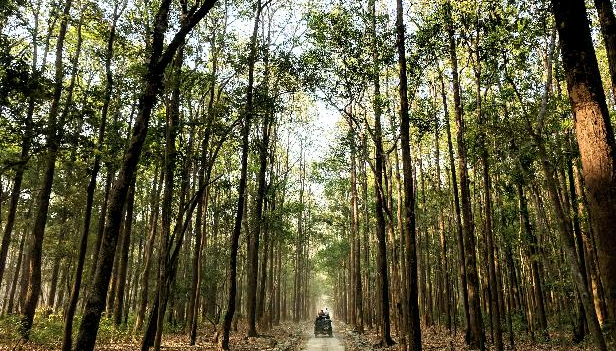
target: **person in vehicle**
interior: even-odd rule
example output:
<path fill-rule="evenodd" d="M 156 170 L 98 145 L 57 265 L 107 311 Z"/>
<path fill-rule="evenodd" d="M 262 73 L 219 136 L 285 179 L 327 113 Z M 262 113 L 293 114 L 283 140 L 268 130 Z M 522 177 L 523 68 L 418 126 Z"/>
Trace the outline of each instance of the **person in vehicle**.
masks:
<path fill-rule="evenodd" d="M 325 311 L 321 310 L 318 313 L 316 318 L 315 323 L 314 333 L 316 338 L 320 334 L 327 334 L 330 338 L 333 335 L 332 330 L 332 323 L 329 317 L 329 312 L 326 307 Z"/>

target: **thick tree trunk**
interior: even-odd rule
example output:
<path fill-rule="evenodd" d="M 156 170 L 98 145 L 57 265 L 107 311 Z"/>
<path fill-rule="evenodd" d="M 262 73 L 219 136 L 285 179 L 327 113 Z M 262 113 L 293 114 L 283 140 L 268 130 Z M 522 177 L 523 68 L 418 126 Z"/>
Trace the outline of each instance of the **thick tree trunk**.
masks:
<path fill-rule="evenodd" d="M 584 183 L 586 187 L 590 214 L 596 237 L 600 272 L 605 291 L 607 310 L 607 324 L 611 326 L 611 335 L 614 339 L 616 316 L 616 254 L 616 227 L 613 222 L 616 211 L 616 145 L 592 41 L 584 1 L 580 0 L 571 1 L 551 0 L 552 6 L 560 38 L 562 60 L 570 99 L 574 113 L 577 139 L 581 155 Z"/>

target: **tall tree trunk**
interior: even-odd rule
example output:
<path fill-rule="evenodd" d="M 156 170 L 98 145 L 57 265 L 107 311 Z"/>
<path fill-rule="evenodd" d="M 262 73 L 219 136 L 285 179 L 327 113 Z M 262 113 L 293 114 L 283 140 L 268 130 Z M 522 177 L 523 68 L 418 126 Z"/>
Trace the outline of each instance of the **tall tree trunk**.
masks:
<path fill-rule="evenodd" d="M 15 172 L 11 191 L 9 207 L 0 248 L 0 286 L 2 282 L 6 266 L 6 261 L 10 244 L 21 193 L 21 188 L 23 177 L 31 147 L 33 134 L 32 127 L 32 119 L 34 114 L 35 104 L 35 98 L 32 94 L 28 99 L 28 104 L 25 121 L 25 127 L 22 137 L 21 150 L 19 162 L 15 168 Z M 36 77 L 41 73 L 37 70 L 38 55 L 38 43 L 39 21 L 40 9 L 42 0 L 38 0 L 34 15 L 34 27 L 32 33 L 32 45 L 33 49 L 32 58 L 31 69 Z M 19 258 L 21 260 L 21 253 Z"/>
<path fill-rule="evenodd" d="M 440 147 L 439 138 L 440 134 L 439 130 L 440 128 L 438 118 L 439 117 L 435 116 L 435 147 L 437 194 L 437 200 L 439 204 L 438 227 L 441 250 L 439 260 L 441 278 L 441 282 L 439 284 L 439 293 L 443 295 L 440 312 L 445 314 L 445 325 L 448 330 L 451 330 L 451 319 L 450 306 L 451 296 L 450 281 L 447 257 L 448 255 L 448 251 L 447 240 L 445 232 L 445 226 L 443 208 L 445 204 L 442 200 L 441 170 L 440 165 Z M 449 128 L 448 117 L 449 119 L 447 108 L 445 108 L 445 113 L 444 118 L 447 120 L 445 126 Z M 444 100 L 444 106 L 446 106 L 446 100 Z"/>
<path fill-rule="evenodd" d="M 467 167 L 465 135 L 465 127 L 460 95 L 460 85 L 458 73 L 456 47 L 455 43 L 451 13 L 451 2 L 447 2 L 447 30 L 449 38 L 449 45 L 450 57 L 452 65 L 452 72 L 454 96 L 454 108 L 456 117 L 458 152 L 458 169 L 460 176 L 461 208 L 464 243 L 466 273 L 467 279 L 467 285 L 461 288 L 468 290 L 469 316 L 466 335 L 466 341 L 470 348 L 484 350 L 484 337 L 479 295 L 479 284 L 477 271 L 475 247 L 475 237 L 471 206 L 468 171 Z"/>
<path fill-rule="evenodd" d="M 258 184 L 258 192 L 261 192 L 263 186 L 263 195 L 257 194 L 257 207 L 259 201 L 258 196 L 262 197 L 261 202 L 261 214 L 258 213 L 259 209 L 257 208 L 256 215 L 259 222 L 259 227 L 258 231 L 264 233 L 264 242 L 263 258 L 261 268 L 257 306 L 257 319 L 261 325 L 267 328 L 264 318 L 266 294 L 267 292 L 266 287 L 268 275 L 268 260 L 270 260 L 268 253 L 271 249 L 273 239 L 272 234 L 269 229 L 269 221 L 264 221 L 263 211 L 269 203 L 266 198 L 270 184 L 268 184 L 265 178 L 265 174 L 267 173 L 268 159 L 270 159 L 270 180 L 273 176 L 273 153 L 270 153 L 270 141 L 272 132 L 272 128 L 275 128 L 275 113 L 269 109 L 263 116 L 262 135 L 262 143 L 261 147 L 266 150 L 261 149 L 260 153 L 264 152 L 266 155 L 260 155 L 260 166 Z M 264 63 L 264 75 L 263 79 L 264 93 L 266 99 L 270 99 L 270 81 L 269 46 L 271 43 L 271 31 L 272 17 L 270 11 L 265 42 Z M 263 175 L 263 184 L 261 185 L 261 177 Z M 276 199 L 271 199 L 272 203 Z M 265 169 L 261 170 L 262 165 Z M 276 139 L 276 135 L 274 135 L 274 140 Z"/>
<path fill-rule="evenodd" d="M 241 170 L 238 192 L 238 198 L 237 209 L 232 237 L 231 248 L 229 284 L 229 291 L 227 307 L 223 323 L 223 335 L 219 342 L 218 348 L 221 350 L 229 350 L 229 336 L 235 310 L 237 283 L 237 255 L 245 204 L 245 195 L 247 179 L 247 168 L 249 148 L 250 123 L 253 115 L 253 98 L 254 76 L 254 68 L 256 60 L 257 50 L 257 39 L 260 17 L 263 10 L 261 0 L 257 0 L 257 6 L 251 40 L 248 67 L 248 84 L 242 134 L 242 147 Z M 253 309 L 252 314 L 256 313 Z"/>
<path fill-rule="evenodd" d="M 608 318 L 606 323 L 612 327 L 611 333 L 612 339 L 616 333 L 616 272 L 616 227 L 612 221 L 616 212 L 616 145 L 591 37 L 584 1 L 580 0 L 569 1 L 551 0 L 552 8 L 558 28 L 563 65 L 570 99 L 574 113 L 577 139 L 581 156 L 584 180 L 587 190 L 589 209 L 596 237 L 600 272 L 605 291 Z"/>
<path fill-rule="evenodd" d="M 174 187 L 177 164 L 177 153 L 176 144 L 180 120 L 180 91 L 181 71 L 184 61 L 184 43 L 182 43 L 176 55 L 172 65 L 172 76 L 168 81 L 171 91 L 171 97 L 166 109 L 165 143 L 164 170 L 164 186 L 161 219 L 161 229 L 158 280 L 157 284 L 158 306 L 157 315 L 149 321 L 154 324 L 154 340 L 146 334 L 142 342 L 142 351 L 147 346 L 153 346 L 154 350 L 158 351 L 160 347 L 165 314 L 171 293 L 172 277 L 170 262 L 171 253 L 173 249 L 175 231 L 172 225 L 172 210 L 174 195 Z M 183 183 L 181 193 L 178 197 L 180 201 L 179 208 L 183 209 L 185 188 Z M 179 212 L 176 225 L 180 222 L 183 215 Z M 183 15 L 185 15 L 186 8 L 182 7 Z"/>
<path fill-rule="evenodd" d="M 209 182 L 213 160 L 208 159 L 206 149 L 210 144 L 211 130 L 211 125 L 215 117 L 214 108 L 215 90 L 217 78 L 218 56 L 218 52 L 216 44 L 216 27 L 212 32 L 211 42 L 212 48 L 212 71 L 211 84 L 207 109 L 207 125 L 204 138 L 202 151 L 203 155 L 201 168 L 199 171 L 199 187 L 207 186 L 204 197 L 200 199 L 197 210 L 195 248 L 193 264 L 193 271 L 196 277 L 191 288 L 192 312 L 189 314 L 190 318 L 190 331 L 189 336 L 191 345 L 195 345 L 197 333 L 197 318 L 199 306 L 198 301 L 202 270 L 201 258 L 203 249 L 206 245 L 206 223 L 210 192 L 209 186 Z M 206 166 L 208 170 L 206 178 Z M 191 303 L 188 304 L 190 309 Z"/>
<path fill-rule="evenodd" d="M 249 239 L 247 252 L 249 256 L 248 283 L 247 299 L 248 305 L 248 336 L 253 337 L 258 335 L 256 328 L 256 323 L 258 311 L 257 296 L 259 269 L 258 267 L 260 238 L 263 226 L 263 210 L 265 198 L 266 184 L 267 161 L 269 148 L 270 122 L 271 115 L 267 112 L 263 117 L 261 135 L 262 139 L 259 145 L 259 171 L 257 177 L 257 191 L 254 210 L 255 211 L 254 226 Z M 256 44 L 259 23 L 262 10 L 261 0 L 257 0 L 257 12 L 252 41 Z M 252 59 L 249 63 L 253 67 L 248 69 L 254 71 L 256 56 L 256 52 L 253 52 Z M 268 67 L 266 60 L 265 79 L 265 84 L 267 84 Z M 251 95 L 254 86 L 249 86 L 248 90 Z M 252 95 L 249 108 L 252 114 Z M 265 58 L 267 61 L 267 54 Z"/>
<path fill-rule="evenodd" d="M 113 314 L 114 324 L 118 327 L 122 322 L 123 310 L 126 298 L 124 297 L 129 293 L 125 291 L 126 286 L 128 263 L 129 254 L 131 242 L 130 238 L 132 231 L 133 215 L 135 196 L 135 184 L 136 180 L 133 178 L 129 191 L 126 206 L 126 216 L 124 221 L 122 250 L 120 254 L 120 264 L 118 268 L 118 285 L 114 301 L 114 307 Z"/>
<path fill-rule="evenodd" d="M 530 222 L 528 207 L 525 194 L 521 183 L 518 183 L 517 187 L 518 191 L 521 225 L 525 238 L 529 241 L 529 245 L 531 273 L 533 284 L 533 289 L 534 297 L 536 302 L 538 326 L 547 337 L 547 322 L 544 302 L 543 297 L 543 291 L 538 262 L 538 245 L 536 237 L 532 229 Z"/>
<path fill-rule="evenodd" d="M 489 310 L 491 318 L 491 326 L 493 343 L 497 351 L 502 351 L 504 348 L 502 334 L 500 311 L 498 303 L 498 285 L 497 281 L 495 253 L 496 247 L 493 229 L 493 215 L 491 189 L 491 181 L 489 165 L 489 153 L 487 143 L 487 137 L 484 129 L 480 129 L 479 140 L 482 168 L 482 177 L 484 189 L 485 215 L 484 221 L 485 235 L 487 246 L 488 273 L 489 299 L 490 305 Z M 475 46 L 475 61 L 476 99 L 477 120 L 479 125 L 486 126 L 488 122 L 483 114 L 482 107 L 481 80 L 481 57 L 479 45 L 480 33 L 478 28 Z"/>
<path fill-rule="evenodd" d="M 450 172 L 454 206 L 455 210 L 456 234 L 458 252 L 460 287 L 467 287 L 466 260 L 465 255 L 463 230 L 457 177 L 454 156 L 450 124 L 450 118 L 444 84 L 442 74 L 439 75 L 441 86 L 441 94 L 443 102 L 445 118 L 445 125 L 447 137 Z M 455 41 L 453 37 L 453 31 L 448 30 L 449 40 L 449 49 L 450 59 L 454 67 L 457 67 L 457 57 L 455 45 Z M 468 292 L 466 288 L 461 289 L 465 321 L 467 328 L 470 323 Z M 457 71 L 453 70 L 452 76 L 457 76 Z"/>
<path fill-rule="evenodd" d="M 380 331 L 381 345 L 387 347 L 393 344 L 390 329 L 390 304 L 388 270 L 387 263 L 386 226 L 384 214 L 385 198 L 383 183 L 384 159 L 383 161 L 384 154 L 382 142 L 382 129 L 381 125 L 382 105 L 380 93 L 380 68 L 377 43 L 376 28 L 376 17 L 375 0 L 370 0 L 372 43 L 373 52 L 372 56 L 373 60 L 373 71 L 374 99 L 373 103 L 374 113 L 374 125 L 375 165 L 374 173 L 375 179 L 375 193 L 376 229 L 376 235 L 378 243 L 377 258 L 377 272 L 380 296 L 381 311 Z"/>
<path fill-rule="evenodd" d="M 407 271 L 407 290 L 408 298 L 407 302 L 408 316 L 408 334 L 407 343 L 410 351 L 418 351 L 422 350 L 419 310 L 418 302 L 417 271 L 416 236 L 415 207 L 415 198 L 413 182 L 412 162 L 410 150 L 410 125 L 408 95 L 407 70 L 405 42 L 405 27 L 403 17 L 403 0 L 397 0 L 396 22 L 399 77 L 400 121 L 401 119 L 400 129 L 404 182 L 404 211 L 406 255 Z"/>
<path fill-rule="evenodd" d="M 97 147 L 99 152 L 96 152 L 88 186 L 86 192 L 86 202 L 83 226 L 80 242 L 77 266 L 68 305 L 66 308 L 63 333 L 62 346 L 62 351 L 70 351 L 72 344 L 73 319 L 76 311 L 83 274 L 83 270 L 87 251 L 87 244 L 89 235 L 92 210 L 98 175 L 101 165 L 101 150 L 104 142 L 107 119 L 113 86 L 113 78 L 111 70 L 111 62 L 113 55 L 113 45 L 115 38 L 116 25 L 120 15 L 118 13 L 118 5 L 116 4 L 114 8 L 114 15 L 107 44 L 107 50 L 105 58 L 106 80 L 106 86 L 98 136 L 98 143 Z M 104 222 L 104 216 L 98 220 Z"/>
<path fill-rule="evenodd" d="M 354 263 L 353 277 L 354 286 L 352 287 L 355 291 L 355 313 L 354 311 L 355 319 L 353 322 L 354 327 L 357 332 L 363 333 L 363 308 L 361 272 L 361 263 L 359 215 L 357 181 L 357 148 L 354 137 L 350 137 L 351 147 L 351 173 L 350 177 L 351 197 L 351 231 L 352 229 L 354 239 L 352 243 L 354 253 L 353 257 Z"/>
<path fill-rule="evenodd" d="M 162 189 L 162 185 L 164 177 L 164 171 L 160 171 L 160 176 L 158 176 L 159 173 L 158 164 L 156 164 L 154 175 L 159 179 L 154 179 L 151 191 L 152 196 L 150 206 L 151 212 L 149 224 L 149 233 L 144 255 L 143 269 L 141 275 L 139 285 L 141 289 L 139 293 L 139 303 L 134 331 L 136 333 L 141 331 L 145 317 L 145 314 L 148 301 L 150 271 L 156 236 L 158 228 L 158 218 L 160 202 L 159 201 Z"/>
<path fill-rule="evenodd" d="M 65 41 L 72 0 L 67 0 L 64 5 L 63 15 L 57 40 L 54 85 L 47 126 L 46 153 L 44 159 L 45 167 L 43 175 L 42 184 L 38 199 L 38 205 L 33 228 L 31 234 L 28 257 L 29 261 L 28 277 L 28 286 L 20 329 L 22 335 L 27 339 L 32 325 L 41 290 L 42 247 L 48 212 L 57 156 L 61 141 L 61 130 L 64 126 L 63 120 L 58 120 L 60 101 L 63 88 L 64 71 L 63 56 Z M 78 51 L 76 57 L 78 58 Z"/>

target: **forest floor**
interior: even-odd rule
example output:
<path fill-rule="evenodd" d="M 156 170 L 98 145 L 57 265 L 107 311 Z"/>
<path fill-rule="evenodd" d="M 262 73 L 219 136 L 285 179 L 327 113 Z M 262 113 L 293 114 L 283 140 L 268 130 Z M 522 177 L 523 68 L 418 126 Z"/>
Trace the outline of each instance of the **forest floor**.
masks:
<path fill-rule="evenodd" d="M 346 351 L 366 351 L 370 350 L 397 351 L 401 350 L 400 345 L 396 344 L 388 348 L 377 347 L 379 340 L 376 330 L 369 330 L 360 335 L 353 331 L 351 326 L 340 323 L 334 323 L 334 338 L 322 337 L 314 338 L 312 334 L 312 322 L 297 324 L 286 322 L 255 338 L 247 338 L 247 325 L 239 322 L 237 331 L 231 333 L 230 348 L 234 351 Z M 14 319 L 3 317 L 0 320 L 0 351 L 9 350 L 13 351 L 22 350 L 32 351 L 47 350 L 56 350 L 60 348 L 62 331 L 61 323 L 47 322 L 36 325 L 30 342 L 24 342 L 17 337 Z M 578 351 L 586 350 L 591 351 L 596 349 L 588 338 L 580 344 L 572 345 L 570 335 L 551 333 L 550 341 L 538 342 L 527 339 L 524 332 L 516 334 L 516 344 L 514 349 L 506 347 L 505 350 L 522 350 L 535 351 L 544 350 L 563 351 L 567 350 Z M 163 350 L 217 350 L 217 344 L 214 339 L 215 333 L 213 327 L 204 327 L 199 332 L 196 346 L 189 346 L 188 338 L 185 333 L 166 331 L 163 336 Z M 464 343 L 463 332 L 459 331 L 456 335 L 438 327 L 431 327 L 422 329 L 422 342 L 423 350 L 441 350 L 445 351 L 468 350 Z M 106 323 L 102 323 L 96 350 L 140 350 L 140 338 L 132 336 L 128 331 L 116 331 Z M 506 333 L 504 339 L 509 340 Z M 394 334 L 394 340 L 399 341 Z"/>
<path fill-rule="evenodd" d="M 598 350 L 593 345 L 590 339 L 576 345 L 571 344 L 571 340 L 570 335 L 560 334 L 550 335 L 551 341 L 539 342 L 525 339 L 521 340 L 517 339 L 522 336 L 516 333 L 515 348 L 508 347 L 508 335 L 504 333 L 505 350 L 534 351 L 580 351 L 584 350 L 591 351 Z M 465 344 L 463 331 L 458 331 L 457 335 L 448 332 L 445 328 L 431 327 L 422 329 L 422 350 L 440 350 L 445 351 L 470 350 Z M 343 331 L 342 328 L 338 331 L 339 335 L 344 335 L 344 343 L 346 351 L 360 351 L 375 350 L 380 340 L 375 330 L 370 330 L 361 335 L 351 330 L 351 326 L 347 326 Z M 401 350 L 399 343 L 387 348 L 379 348 L 379 350 L 396 351 Z M 490 351 L 494 349 L 490 343 L 486 349 Z M 394 341 L 398 339 L 393 335 Z"/>

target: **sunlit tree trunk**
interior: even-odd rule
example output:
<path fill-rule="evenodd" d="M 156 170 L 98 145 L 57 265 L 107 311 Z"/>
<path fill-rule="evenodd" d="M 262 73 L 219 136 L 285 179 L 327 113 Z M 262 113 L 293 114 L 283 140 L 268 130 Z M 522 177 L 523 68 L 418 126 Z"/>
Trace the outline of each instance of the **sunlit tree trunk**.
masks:
<path fill-rule="evenodd" d="M 616 211 L 616 145 L 613 129 L 608 112 L 600 75 L 592 42 L 584 1 L 580 0 L 570 1 L 552 0 L 552 9 L 555 17 L 559 35 L 562 59 L 570 99 L 574 114 L 577 140 L 581 155 L 584 183 L 587 189 L 588 204 L 597 243 L 599 267 L 604 288 L 607 308 L 607 322 L 612 328 L 610 333 L 613 339 L 616 330 L 613 326 L 616 319 L 616 249 L 616 227 L 613 222 Z"/>
<path fill-rule="evenodd" d="M 139 303 L 137 309 L 137 315 L 134 330 L 135 333 L 140 332 L 143 326 L 147 304 L 148 304 L 150 270 L 156 237 L 156 235 L 158 228 L 159 202 L 161 193 L 164 174 L 164 170 L 159 172 L 158 162 L 154 171 L 155 179 L 151 188 L 150 217 L 148 227 L 149 232 L 146 246 L 144 252 L 143 268 L 141 274 L 139 285 L 140 286 L 139 295 Z"/>

